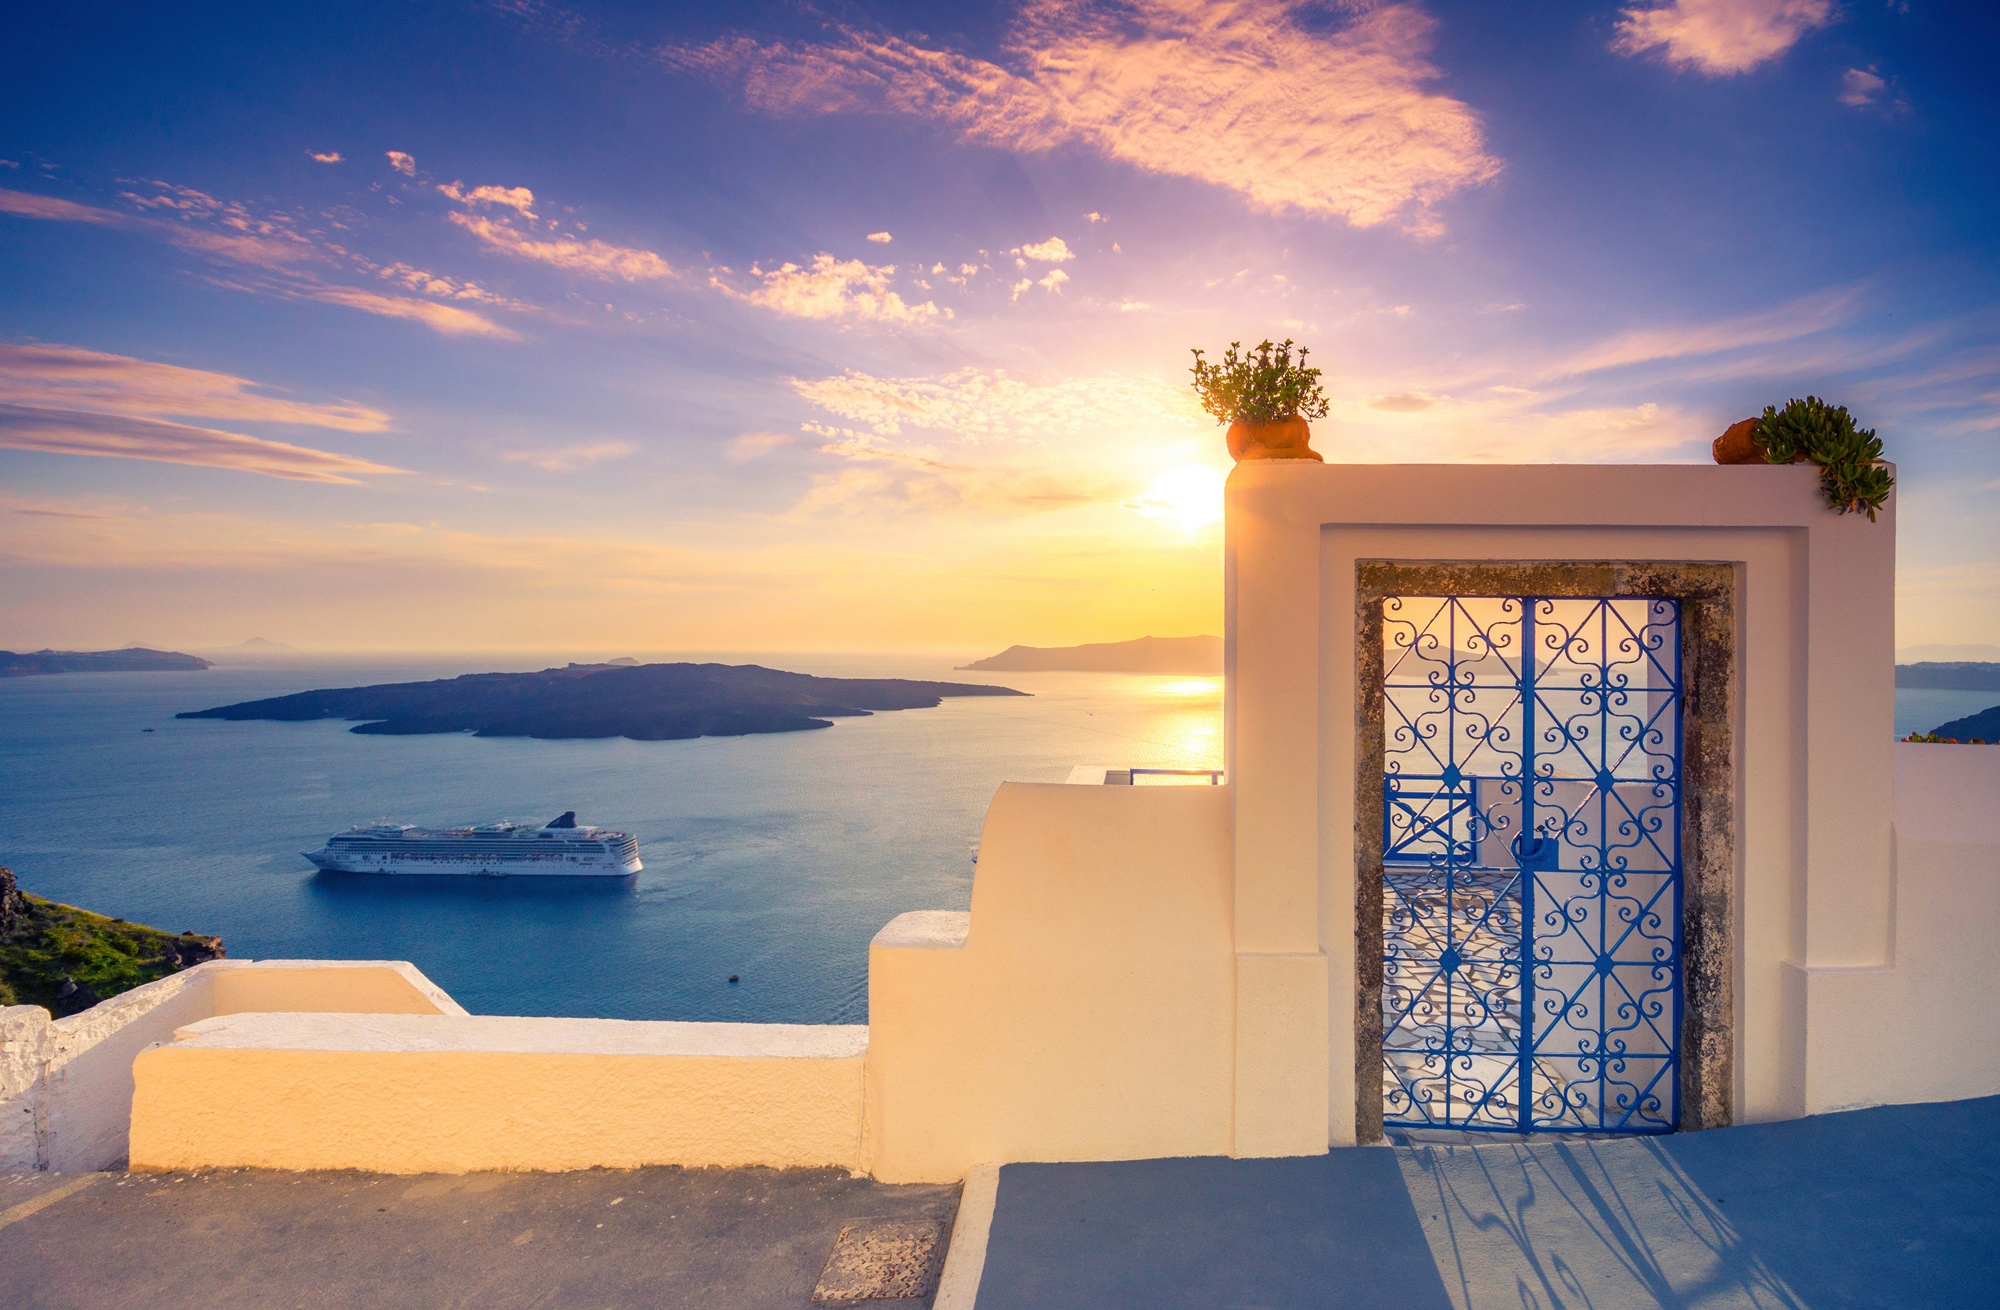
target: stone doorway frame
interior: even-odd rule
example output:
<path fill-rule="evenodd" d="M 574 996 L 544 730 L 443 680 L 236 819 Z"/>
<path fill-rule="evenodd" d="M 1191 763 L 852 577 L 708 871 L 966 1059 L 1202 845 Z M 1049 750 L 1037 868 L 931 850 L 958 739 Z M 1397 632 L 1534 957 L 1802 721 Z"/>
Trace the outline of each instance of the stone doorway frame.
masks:
<path fill-rule="evenodd" d="M 1680 1132 L 1726 1126 L 1733 1121 L 1735 928 L 1733 910 L 1736 863 L 1733 722 L 1736 669 L 1737 569 L 1732 564 L 1663 561 L 1485 562 L 1357 560 L 1355 620 L 1356 657 L 1355 882 L 1356 982 L 1356 1140 L 1362 1144 L 1382 1142 L 1383 826 L 1385 731 L 1382 601 L 1390 596 L 1461 597 L 1528 596 L 1570 598 L 1619 597 L 1672 599 L 1681 603 L 1683 860 L 1681 1093 Z"/>

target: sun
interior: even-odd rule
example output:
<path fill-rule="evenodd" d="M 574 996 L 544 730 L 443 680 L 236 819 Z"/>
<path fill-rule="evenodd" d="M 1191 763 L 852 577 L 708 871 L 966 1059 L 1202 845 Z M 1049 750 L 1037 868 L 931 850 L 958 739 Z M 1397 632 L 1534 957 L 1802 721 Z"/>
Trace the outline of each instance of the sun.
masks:
<path fill-rule="evenodd" d="M 1223 515 L 1224 472 L 1209 466 L 1187 465 L 1160 474 L 1145 494 L 1128 503 L 1128 508 L 1148 517 L 1172 519 L 1183 531 L 1192 532 L 1219 522 Z"/>

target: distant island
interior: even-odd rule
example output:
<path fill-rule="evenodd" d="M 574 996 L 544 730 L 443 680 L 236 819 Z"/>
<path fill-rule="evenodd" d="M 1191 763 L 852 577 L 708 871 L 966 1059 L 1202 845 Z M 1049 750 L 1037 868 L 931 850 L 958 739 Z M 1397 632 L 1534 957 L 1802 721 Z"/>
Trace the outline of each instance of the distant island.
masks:
<path fill-rule="evenodd" d="M 1924 662 L 1896 665 L 1895 670 L 1896 687 L 1950 690 L 2000 690 L 2000 663 L 1955 661 L 1951 662 Z"/>
<path fill-rule="evenodd" d="M 1940 725 L 1932 730 L 1931 735 L 1962 741 L 1976 740 L 1987 743 L 2000 743 L 2000 704 L 1975 713 Z"/>
<path fill-rule="evenodd" d="M 0 677 L 11 677 L 80 672 L 195 671 L 211 668 L 211 662 L 197 656 L 142 647 L 89 652 L 43 650 L 26 653 L 0 651 Z"/>
<path fill-rule="evenodd" d="M 1007 687 L 894 679 L 823 678 L 748 665 L 668 663 L 639 665 L 579 664 L 537 672 L 472 674 L 443 680 L 312 691 L 179 714 L 182 719 L 266 720 L 288 722 L 335 719 L 360 721 L 353 733 L 399 735 L 470 732 L 483 737 L 526 737 L 555 740 L 622 737 L 645 741 L 787 732 L 831 727 L 832 718 L 865 716 L 873 712 L 936 707 L 945 697 L 1025 695 Z"/>
<path fill-rule="evenodd" d="M 1077 671 L 1156 674 L 1219 675 L 1223 672 L 1223 640 L 1218 636 L 1163 638 L 1149 636 L 1129 641 L 1050 648 L 1015 645 L 997 655 L 958 668 L 967 671 L 1038 672 L 1047 671 Z"/>
<path fill-rule="evenodd" d="M 289 644 L 271 640 L 257 635 L 230 646 L 217 648 L 215 653 L 224 654 L 280 654 L 294 651 L 296 648 Z"/>

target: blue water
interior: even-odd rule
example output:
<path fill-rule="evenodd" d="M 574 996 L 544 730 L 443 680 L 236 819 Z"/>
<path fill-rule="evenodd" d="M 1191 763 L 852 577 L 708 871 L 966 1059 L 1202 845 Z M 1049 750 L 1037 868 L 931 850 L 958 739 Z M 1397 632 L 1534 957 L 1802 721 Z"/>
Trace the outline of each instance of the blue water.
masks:
<path fill-rule="evenodd" d="M 1061 781 L 1076 763 L 1192 768 L 1221 765 L 1220 685 L 1217 680 L 1082 674 L 955 675 L 948 659 L 789 656 L 758 661 L 813 673 L 1000 681 L 1034 697 L 948 700 L 940 707 L 845 720 L 818 732 L 660 743 L 356 736 L 341 725 L 175 721 L 174 712 L 318 687 L 403 680 L 560 661 L 428 660 L 267 664 L 188 674 L 70 675 L 0 680 L 0 859 L 35 893 L 167 929 L 220 934 L 236 958 L 407 958 L 476 1013 L 795 1022 L 864 1021 L 867 940 L 897 912 L 967 907 L 979 827 L 1000 781 Z M 542 821 L 565 810 L 636 835 L 646 868 L 636 879 L 572 882 L 316 875 L 299 855 L 342 827 L 386 817 L 427 825 L 510 818 Z M 2000 695 L 1899 690 L 1898 736 L 1985 708 Z"/>
<path fill-rule="evenodd" d="M 1083 674 L 955 675 L 946 659 L 787 656 L 757 661 L 811 673 L 1001 681 L 1034 698 L 978 698 L 852 720 L 814 732 L 662 743 L 356 736 L 340 723 L 176 721 L 173 713 L 311 688 L 424 678 L 561 661 L 421 660 L 274 665 L 174 674 L 82 674 L 0 680 L 0 858 L 33 893 L 166 929 L 220 934 L 233 958 L 406 958 L 475 1013 L 823 1023 L 864 1021 L 867 941 L 903 910 L 967 907 L 979 827 L 1001 781 L 1061 781 L 1075 763 L 1220 767 L 1220 681 Z M 565 810 L 637 837 L 645 870 L 633 880 L 415 879 L 315 874 L 300 854 L 340 828 L 385 817 L 426 825 L 511 818 L 540 822 Z"/>

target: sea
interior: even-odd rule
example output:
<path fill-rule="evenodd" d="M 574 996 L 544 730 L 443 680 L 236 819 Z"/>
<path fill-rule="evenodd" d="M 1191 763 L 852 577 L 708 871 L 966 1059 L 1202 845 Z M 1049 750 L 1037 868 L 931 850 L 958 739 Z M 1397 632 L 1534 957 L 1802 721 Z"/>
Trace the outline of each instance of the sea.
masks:
<path fill-rule="evenodd" d="M 175 713 L 304 690 L 556 666 L 567 660 L 485 656 L 262 660 L 194 673 L 79 674 L 0 679 L 0 859 L 32 893 L 159 928 L 222 936 L 232 958 L 408 959 L 473 1013 L 792 1023 L 865 1023 L 867 942 L 904 910 L 968 908 L 981 822 L 1000 782 L 1062 782 L 1075 765 L 1201 769 L 1222 766 L 1220 679 L 1069 673 L 956 673 L 949 657 L 735 653 L 694 657 L 820 674 L 1000 683 L 1030 696 L 947 699 L 939 707 L 845 718 L 817 731 L 671 742 L 488 740 L 465 735 L 356 736 L 345 722 L 280 723 L 174 719 Z M 301 854 L 349 825 L 388 819 L 431 827 L 508 819 L 543 822 L 564 812 L 635 835 L 645 869 L 634 879 L 577 880 L 382 877 L 316 873 Z M 1898 689 L 1898 736 L 1988 707 L 2000 694 Z"/>
<path fill-rule="evenodd" d="M 76 674 L 0 679 L 0 859 L 31 893 L 163 929 L 221 935 L 231 957 L 408 959 L 473 1013 L 792 1023 L 864 1023 L 868 940 L 901 911 L 968 908 L 980 827 L 1002 781 L 1063 782 L 1073 765 L 1221 767 L 1221 679 L 1076 673 L 955 673 L 948 657 L 733 653 L 687 656 L 817 674 L 999 683 L 1030 696 L 950 698 L 937 707 L 841 719 L 817 731 L 663 742 L 356 735 L 344 721 L 293 723 L 176 720 L 175 713 L 311 689 L 560 666 L 566 659 L 447 657 L 267 661 L 187 673 Z M 633 879 L 419 878 L 317 874 L 301 854 L 347 826 L 387 819 L 430 827 L 510 819 L 542 823 L 565 811 L 636 837 L 645 869 Z"/>

